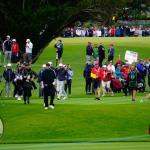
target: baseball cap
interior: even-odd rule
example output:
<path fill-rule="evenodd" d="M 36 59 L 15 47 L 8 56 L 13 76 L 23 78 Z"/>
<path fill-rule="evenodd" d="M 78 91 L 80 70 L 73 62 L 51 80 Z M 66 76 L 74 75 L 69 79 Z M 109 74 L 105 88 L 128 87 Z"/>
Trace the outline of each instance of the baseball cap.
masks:
<path fill-rule="evenodd" d="M 52 63 L 51 61 L 47 63 L 51 64 L 50 65 L 51 67 Z"/>
<path fill-rule="evenodd" d="M 104 65 L 103 64 L 103 68 L 106 68 L 108 66 Z"/>
<path fill-rule="evenodd" d="M 7 66 L 10 67 L 11 65 L 11 63 L 8 63 Z"/>
<path fill-rule="evenodd" d="M 26 42 L 30 42 L 30 39 L 27 39 Z"/>
<path fill-rule="evenodd" d="M 14 42 L 16 42 L 16 39 L 11 40 Z"/>
<path fill-rule="evenodd" d="M 10 38 L 10 36 L 8 35 L 5 37 Z"/>
<path fill-rule="evenodd" d="M 113 44 L 109 44 L 109 46 L 115 46 Z"/>
<path fill-rule="evenodd" d="M 48 63 L 46 63 L 46 66 L 50 66 L 50 64 Z"/>
<path fill-rule="evenodd" d="M 96 61 L 95 60 L 94 65 L 99 65 L 98 61 Z"/>
<path fill-rule="evenodd" d="M 61 63 L 60 62 L 59 67 L 63 67 L 63 64 Z"/>
<path fill-rule="evenodd" d="M 90 42 L 88 42 L 88 44 L 93 44 Z"/>
<path fill-rule="evenodd" d="M 43 64 L 42 66 L 43 68 L 46 67 L 46 64 Z"/>

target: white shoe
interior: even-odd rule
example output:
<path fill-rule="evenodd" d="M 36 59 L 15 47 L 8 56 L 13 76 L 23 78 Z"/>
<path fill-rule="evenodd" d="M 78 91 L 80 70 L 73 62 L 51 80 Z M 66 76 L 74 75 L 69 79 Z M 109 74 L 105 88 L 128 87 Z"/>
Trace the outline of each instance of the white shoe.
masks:
<path fill-rule="evenodd" d="M 114 96 L 114 93 L 112 93 L 111 96 Z"/>
<path fill-rule="evenodd" d="M 67 97 L 64 97 L 63 100 L 67 99 Z"/>
<path fill-rule="evenodd" d="M 106 95 L 104 94 L 101 96 L 104 97 Z"/>
<path fill-rule="evenodd" d="M 21 97 L 19 95 L 17 100 L 20 101 L 21 99 Z"/>
<path fill-rule="evenodd" d="M 54 109 L 54 106 L 52 105 L 48 106 L 52 109 Z"/>
<path fill-rule="evenodd" d="M 45 107 L 45 110 L 49 109 L 47 108 L 49 107 Z"/>
<path fill-rule="evenodd" d="M 18 94 L 16 94 L 15 97 L 18 97 Z"/>

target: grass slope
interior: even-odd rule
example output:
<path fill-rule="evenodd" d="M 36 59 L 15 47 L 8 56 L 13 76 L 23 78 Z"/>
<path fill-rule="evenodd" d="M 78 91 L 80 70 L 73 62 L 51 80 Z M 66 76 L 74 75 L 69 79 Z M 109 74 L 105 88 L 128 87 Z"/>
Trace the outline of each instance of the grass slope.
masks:
<path fill-rule="evenodd" d="M 123 97 L 123 94 L 117 94 L 113 97 L 108 95 L 99 101 L 93 101 L 94 95 L 86 96 L 84 90 L 85 82 L 83 78 L 83 70 L 85 63 L 85 47 L 88 41 L 95 43 L 105 42 L 106 56 L 109 43 L 114 43 L 115 47 L 115 61 L 120 53 L 122 59 L 124 59 L 124 55 L 126 50 L 138 51 L 139 58 L 148 59 L 149 49 L 149 38 L 126 38 L 77 38 L 63 39 L 64 46 L 63 63 L 66 64 L 71 64 L 74 74 L 72 90 L 72 96 L 67 99 L 68 100 L 55 101 L 56 106 L 54 110 L 44 110 L 43 99 L 38 97 L 38 91 L 32 91 L 33 94 L 30 105 L 23 105 L 23 102 L 17 102 L 14 98 L 4 99 L 5 106 L 1 106 L 3 102 L 0 98 L 0 116 L 4 122 L 5 131 L 0 143 L 22 143 L 61 142 L 78 142 L 104 140 L 118 138 L 117 141 L 121 141 L 123 137 L 132 137 L 134 138 L 125 138 L 123 141 L 150 141 L 149 135 L 142 138 L 133 137 L 134 136 L 142 136 L 148 134 L 148 127 L 150 123 L 150 119 L 149 117 L 150 111 L 149 107 L 150 103 L 146 98 L 146 94 L 137 94 L 136 102 L 132 103 L 130 97 Z M 50 61 L 55 62 L 55 50 L 53 47 L 55 41 L 52 41 L 42 54 L 38 60 L 32 67 L 35 71 L 39 71 L 43 63 Z M 141 97 L 144 102 L 140 103 Z"/>

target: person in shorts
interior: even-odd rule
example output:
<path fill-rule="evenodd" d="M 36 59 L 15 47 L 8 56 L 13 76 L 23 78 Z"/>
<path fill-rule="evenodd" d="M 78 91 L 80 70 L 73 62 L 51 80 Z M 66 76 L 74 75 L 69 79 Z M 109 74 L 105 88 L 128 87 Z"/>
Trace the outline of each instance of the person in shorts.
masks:
<path fill-rule="evenodd" d="M 102 68 L 99 67 L 99 64 L 97 60 L 94 64 L 94 66 L 91 71 L 91 76 L 93 80 L 93 86 L 95 95 L 95 99 L 93 100 L 100 100 L 100 90 L 101 80 L 103 75 L 103 71 Z"/>

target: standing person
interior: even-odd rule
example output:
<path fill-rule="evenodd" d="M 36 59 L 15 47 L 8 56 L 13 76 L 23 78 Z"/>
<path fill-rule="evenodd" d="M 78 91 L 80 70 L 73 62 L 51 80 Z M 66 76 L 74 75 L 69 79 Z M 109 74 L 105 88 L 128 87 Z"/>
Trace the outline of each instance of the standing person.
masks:
<path fill-rule="evenodd" d="M 107 69 L 106 65 L 103 65 L 103 69 L 102 67 L 103 71 L 102 81 L 102 85 L 103 95 L 101 96 L 105 96 L 106 90 L 107 87 L 107 91 L 110 92 L 111 92 L 111 96 L 114 96 L 113 90 L 112 92 L 110 85 L 111 83 L 111 75 L 112 75 L 110 70 Z"/>
<path fill-rule="evenodd" d="M 3 52 L 5 56 L 4 57 L 4 67 L 6 67 L 6 59 L 8 59 L 8 63 L 11 63 L 11 59 L 12 55 L 11 48 L 12 40 L 11 42 L 10 37 L 11 36 L 7 35 L 7 39 L 3 42 Z"/>
<path fill-rule="evenodd" d="M 26 51 L 24 59 L 24 62 L 31 64 L 32 62 L 32 57 L 33 43 L 29 40 L 31 39 L 27 39 L 26 42 L 25 49 Z"/>
<path fill-rule="evenodd" d="M 140 83 L 143 83 L 144 87 L 143 85 L 143 91 L 141 92 L 145 92 L 145 86 L 146 82 L 145 84 L 145 78 L 147 70 L 147 68 L 143 65 L 144 61 L 142 58 L 139 63 L 137 65 L 137 69 L 139 72 L 138 73 L 140 77 Z"/>
<path fill-rule="evenodd" d="M 93 100 L 100 100 L 100 90 L 101 80 L 103 75 L 103 71 L 102 68 L 99 67 L 99 63 L 96 61 L 94 64 L 94 66 L 91 71 L 91 76 L 93 80 L 93 86 L 95 94 L 95 99 Z"/>
<path fill-rule="evenodd" d="M 91 60 L 91 56 L 93 55 L 93 49 L 91 45 L 93 43 L 89 42 L 88 41 L 88 45 L 86 47 L 86 63 L 90 58 Z"/>
<path fill-rule="evenodd" d="M 148 76 L 148 85 L 150 89 L 150 59 L 149 57 L 147 66 Z"/>
<path fill-rule="evenodd" d="M 41 84 L 42 82 L 42 87 L 44 91 L 44 101 L 45 109 L 49 109 L 48 108 L 48 96 L 52 97 L 50 99 L 50 105 L 49 107 L 52 109 L 54 109 L 54 104 L 55 90 L 56 80 L 56 76 L 55 71 L 51 69 L 51 67 L 49 63 L 46 64 L 46 69 L 43 71 L 41 81 L 42 81 Z"/>
<path fill-rule="evenodd" d="M 20 64 L 16 67 L 18 67 L 16 72 L 15 75 L 14 83 L 16 88 L 16 92 L 18 96 L 16 97 L 18 97 L 17 100 L 21 100 L 21 98 L 23 91 L 23 77 L 24 71 L 23 73 L 22 65 Z M 14 95 L 15 97 L 15 94 Z"/>
<path fill-rule="evenodd" d="M 20 52 L 18 41 L 17 43 L 16 39 L 13 39 L 12 42 L 12 48 L 11 46 L 12 54 L 12 61 L 13 63 L 17 63 L 19 59 L 18 60 L 19 56 L 19 50 Z"/>
<path fill-rule="evenodd" d="M 115 74 L 115 65 L 114 67 L 113 62 L 114 61 L 110 60 L 109 65 L 108 64 L 107 68 L 111 73 L 114 77 Z"/>
<path fill-rule="evenodd" d="M 67 83 L 65 85 L 65 90 L 67 94 L 67 87 L 68 89 L 68 94 L 71 95 L 71 88 L 72 84 L 73 72 L 70 65 L 68 63 L 67 68 L 68 76 Z"/>
<path fill-rule="evenodd" d="M 60 40 L 59 39 L 57 43 L 56 42 L 54 46 L 56 48 L 58 49 L 56 50 L 56 57 L 58 56 L 58 64 L 62 63 L 62 54 L 63 54 L 63 44 L 62 44 L 62 40 L 61 39 Z M 56 58 L 57 59 L 57 58 Z"/>
<path fill-rule="evenodd" d="M 35 71 L 32 70 L 29 63 L 26 63 L 25 66 L 23 78 L 24 82 L 23 80 L 23 89 L 24 93 L 23 96 L 24 100 L 24 104 L 28 103 L 29 105 L 30 101 L 30 97 L 32 96 L 31 92 L 33 84 L 33 82 L 38 76 Z"/>
<path fill-rule="evenodd" d="M 132 65 L 131 67 L 131 71 L 130 69 L 127 79 L 127 82 L 129 85 L 130 90 L 132 98 L 132 102 L 135 102 L 136 90 L 137 90 L 138 76 L 137 70 L 135 65 Z"/>
<path fill-rule="evenodd" d="M 112 62 L 114 58 L 114 54 L 115 50 L 113 46 L 115 45 L 111 44 L 109 45 L 110 47 L 108 50 L 108 61 L 112 60 Z"/>
<path fill-rule="evenodd" d="M 91 89 L 92 80 L 91 75 L 91 71 L 94 66 L 92 65 L 91 60 L 88 60 L 87 64 L 85 66 L 84 70 L 83 75 L 86 81 L 85 90 L 87 95 L 92 94 Z"/>
<path fill-rule="evenodd" d="M 9 62 L 7 65 L 7 68 L 4 70 L 3 75 L 3 76 L 5 80 L 5 97 L 11 97 L 11 91 L 12 81 L 14 80 L 15 76 L 14 72 L 11 67 L 12 66 Z"/>
<path fill-rule="evenodd" d="M 93 55 L 92 60 L 93 58 L 92 62 L 97 61 L 98 61 L 98 44 L 96 43 L 95 42 L 93 50 L 93 54 L 92 57 Z"/>
<path fill-rule="evenodd" d="M 102 67 L 102 63 L 105 58 L 105 52 L 104 43 L 100 43 L 100 45 L 98 49 L 98 54 L 99 62 L 99 66 Z"/>
<path fill-rule="evenodd" d="M 42 74 L 43 72 L 46 68 L 46 64 L 44 64 L 43 63 L 42 68 L 38 73 L 38 78 L 37 82 L 39 83 L 39 97 L 42 96 L 44 96 L 44 93 L 42 87 Z"/>
<path fill-rule="evenodd" d="M 62 63 L 60 63 L 59 66 L 58 71 L 57 69 L 58 73 L 58 82 L 59 80 L 58 84 L 59 88 L 59 93 L 57 99 L 60 100 L 63 94 L 64 98 L 63 97 L 64 100 L 67 99 L 67 95 L 64 89 L 64 87 L 67 82 L 68 77 L 68 73 L 66 69 L 64 68 Z"/>

